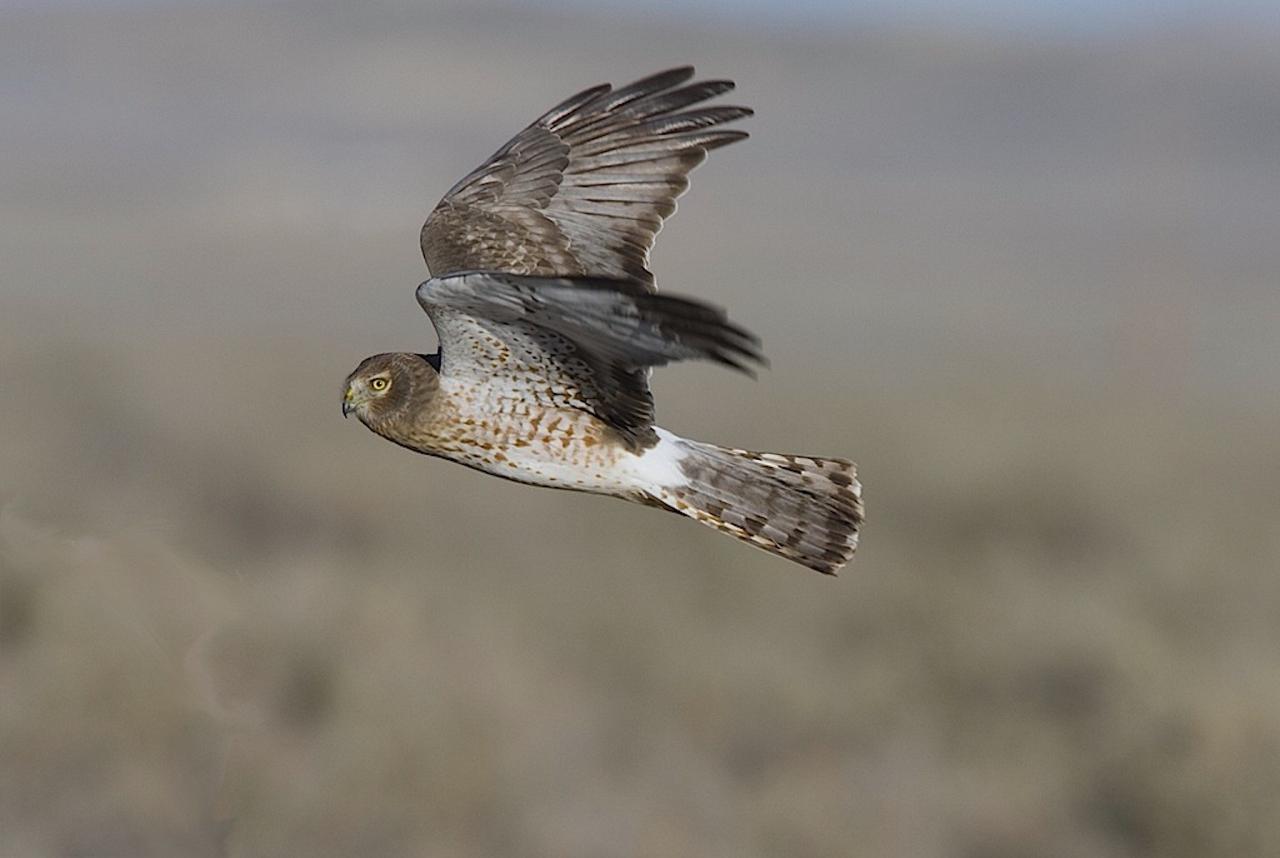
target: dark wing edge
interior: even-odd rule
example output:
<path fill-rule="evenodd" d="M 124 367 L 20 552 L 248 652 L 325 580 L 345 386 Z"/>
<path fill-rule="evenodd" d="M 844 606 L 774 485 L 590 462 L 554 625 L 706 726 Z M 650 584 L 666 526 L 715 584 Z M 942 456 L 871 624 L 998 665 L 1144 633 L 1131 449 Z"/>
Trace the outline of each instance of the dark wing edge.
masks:
<path fill-rule="evenodd" d="M 513 138 L 481 166 L 457 183 L 436 206 L 422 229 L 421 242 L 424 258 L 434 277 L 471 269 L 543 276 L 591 276 L 633 280 L 653 288 L 648 256 L 663 222 L 676 210 L 676 199 L 689 188 L 688 174 L 705 159 L 708 151 L 747 138 L 747 132 L 718 127 L 753 114 L 747 107 L 700 105 L 705 101 L 734 89 L 732 80 L 712 80 L 689 83 L 695 69 L 688 65 L 656 74 L 615 90 L 608 83 L 589 88 L 558 104 Z"/>
<path fill-rule="evenodd" d="M 604 278 L 541 278 L 490 272 L 465 272 L 429 280 L 418 286 L 418 301 L 430 315 L 437 307 L 504 324 L 526 323 L 561 335 L 598 359 L 630 369 L 660 366 L 676 361 L 702 359 L 718 363 L 755 377 L 752 364 L 767 366 L 758 337 L 729 320 L 723 309 L 695 299 L 675 295 L 650 293 L 640 283 Z"/>

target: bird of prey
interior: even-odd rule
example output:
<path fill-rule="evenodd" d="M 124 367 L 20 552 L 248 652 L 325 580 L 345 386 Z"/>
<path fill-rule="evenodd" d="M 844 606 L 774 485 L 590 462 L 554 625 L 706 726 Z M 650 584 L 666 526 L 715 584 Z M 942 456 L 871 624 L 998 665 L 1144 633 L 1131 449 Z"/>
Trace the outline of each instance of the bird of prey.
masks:
<path fill-rule="evenodd" d="M 822 573 L 832 574 L 852 557 L 864 516 L 854 464 L 846 459 L 750 452 L 686 439 L 656 426 L 649 379 L 652 368 L 678 360 L 705 359 L 750 373 L 751 364 L 763 363 L 757 339 L 708 303 L 656 293 L 648 257 L 657 233 L 688 186 L 688 175 L 711 151 L 747 137 L 723 125 L 751 115 L 750 108 L 703 104 L 735 87 L 727 80 L 692 81 L 692 67 L 671 69 L 617 89 L 602 83 L 551 108 L 450 189 L 425 221 L 420 246 L 432 277 L 417 288 L 416 297 L 436 328 L 440 346 L 435 354 L 388 353 L 367 358 L 346 378 L 342 408 L 374 432 L 406 448 L 519 482 L 617 497 L 681 514 Z"/>

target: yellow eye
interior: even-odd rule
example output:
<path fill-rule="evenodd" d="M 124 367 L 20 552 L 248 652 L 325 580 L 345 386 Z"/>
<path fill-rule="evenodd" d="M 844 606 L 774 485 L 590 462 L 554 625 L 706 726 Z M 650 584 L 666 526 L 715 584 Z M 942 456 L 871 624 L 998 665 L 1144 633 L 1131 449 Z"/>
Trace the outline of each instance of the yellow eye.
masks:
<path fill-rule="evenodd" d="M 373 391 L 381 392 L 388 388 L 390 382 L 388 378 L 384 377 L 378 377 L 371 380 L 370 385 Z"/>

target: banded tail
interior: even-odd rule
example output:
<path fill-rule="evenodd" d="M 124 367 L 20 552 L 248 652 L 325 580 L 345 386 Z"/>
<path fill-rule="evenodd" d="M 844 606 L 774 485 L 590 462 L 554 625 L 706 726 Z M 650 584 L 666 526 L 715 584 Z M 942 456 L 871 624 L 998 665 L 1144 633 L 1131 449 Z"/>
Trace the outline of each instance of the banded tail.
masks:
<path fill-rule="evenodd" d="M 697 520 L 759 548 L 831 576 L 853 557 L 864 516 L 861 492 L 854 463 L 848 460 L 744 451 L 688 440 L 659 429 L 660 443 L 642 455 L 646 473 L 656 484 L 648 492 L 658 505 Z"/>

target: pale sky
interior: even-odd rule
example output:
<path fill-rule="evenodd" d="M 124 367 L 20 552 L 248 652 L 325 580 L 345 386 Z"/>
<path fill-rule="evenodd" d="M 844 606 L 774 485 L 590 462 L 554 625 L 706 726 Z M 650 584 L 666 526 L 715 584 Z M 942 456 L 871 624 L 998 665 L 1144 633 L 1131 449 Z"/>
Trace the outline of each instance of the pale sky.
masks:
<path fill-rule="evenodd" d="M 1212 22 L 1228 27 L 1274 27 L 1280 32 L 1280 5 L 1272 0 L 1044 0 L 652 0 L 645 4 L 643 15 L 660 17 L 731 18 L 740 23 L 755 20 L 771 23 L 786 22 L 799 26 L 839 23 L 878 23 L 893 26 L 911 26 L 990 30 L 1007 30 L 1070 34 Z M 72 8 L 236 2 L 255 5 L 251 0 L 33 0 L 0 0 L 0 11 L 8 9 Z M 634 13 L 634 0 L 535 0 L 548 8 L 587 10 L 605 14 Z M 474 7 L 489 5 L 482 0 L 467 4 Z M 257 0 L 259 6 L 282 0 Z M 509 6 L 509 1 L 490 5 Z"/>

